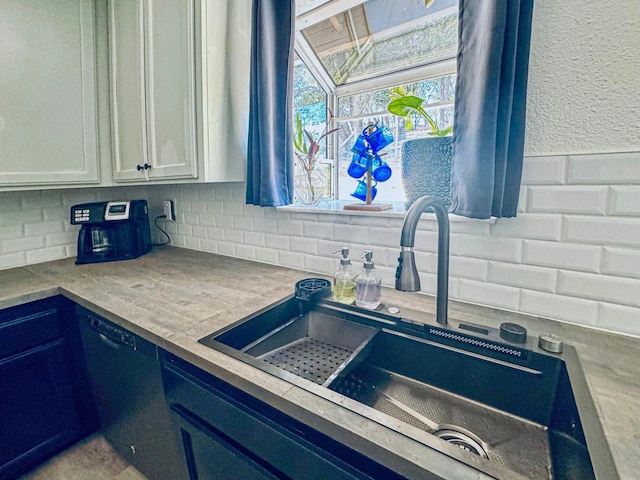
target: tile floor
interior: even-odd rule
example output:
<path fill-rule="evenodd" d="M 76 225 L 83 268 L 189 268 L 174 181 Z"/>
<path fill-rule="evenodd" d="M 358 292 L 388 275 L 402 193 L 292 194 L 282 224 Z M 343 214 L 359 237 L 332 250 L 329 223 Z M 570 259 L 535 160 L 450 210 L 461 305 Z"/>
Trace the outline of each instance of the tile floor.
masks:
<path fill-rule="evenodd" d="M 146 480 L 148 479 L 120 457 L 102 435 L 94 434 L 66 450 L 17 480 Z"/>

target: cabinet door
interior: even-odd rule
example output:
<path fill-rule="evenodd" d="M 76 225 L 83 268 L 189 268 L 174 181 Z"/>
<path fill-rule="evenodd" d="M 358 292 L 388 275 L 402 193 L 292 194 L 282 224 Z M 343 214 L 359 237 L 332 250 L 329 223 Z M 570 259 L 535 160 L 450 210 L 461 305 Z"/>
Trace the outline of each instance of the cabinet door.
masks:
<path fill-rule="evenodd" d="M 226 439 L 204 422 L 186 412 L 176 410 L 171 412 L 175 422 L 178 426 L 190 479 L 195 480 L 229 480 L 234 479 L 255 480 L 270 480 L 278 478 L 271 473 L 244 452 L 240 446 L 234 445 L 230 439 Z"/>
<path fill-rule="evenodd" d="M 114 153 L 114 180 L 119 181 L 136 181 L 177 178 L 197 178 L 195 71 L 195 9 L 193 0 L 109 0 L 111 95 Z"/>
<path fill-rule="evenodd" d="M 135 180 L 144 180 L 144 173 L 136 167 L 148 163 L 146 122 L 144 64 L 144 6 L 142 0 L 109 0 L 109 30 L 111 97 L 114 179 L 118 181 Z"/>
<path fill-rule="evenodd" d="M 152 167 L 148 175 L 152 178 L 160 178 L 197 177 L 196 119 L 194 30 L 195 26 L 194 0 L 147 0 L 146 47 L 146 68 L 147 110 L 149 141 L 149 150 Z"/>
<path fill-rule="evenodd" d="M 60 339 L 54 342 L 32 349 L 20 354 L 0 360 L 0 441 L 0 478 L 10 478 L 14 475 L 36 465 L 78 436 L 80 423 L 76 413 L 72 390 L 65 361 L 64 340 Z"/>
<path fill-rule="evenodd" d="M 94 183 L 99 182 L 97 143 L 94 4 L 92 0 L 57 0 L 53 3 L 39 0 L 3 0 L 0 16 L 0 122 L 0 186 Z"/>

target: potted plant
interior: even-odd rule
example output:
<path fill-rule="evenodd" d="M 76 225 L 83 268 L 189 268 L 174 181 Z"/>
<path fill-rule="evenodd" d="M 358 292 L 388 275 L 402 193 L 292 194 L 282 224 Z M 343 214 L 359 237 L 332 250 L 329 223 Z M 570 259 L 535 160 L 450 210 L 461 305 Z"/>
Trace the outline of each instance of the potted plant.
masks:
<path fill-rule="evenodd" d="M 324 173 L 320 170 L 319 155 L 321 141 L 336 132 L 338 128 L 327 130 L 327 126 L 317 138 L 303 125 L 300 115 L 296 113 L 295 120 L 294 147 L 296 156 L 298 160 L 294 181 L 296 197 L 299 202 L 305 205 L 317 205 L 322 199 L 324 195 L 326 184 L 326 179 Z M 329 110 L 329 120 L 333 119 L 333 114 Z"/>
<path fill-rule="evenodd" d="M 447 208 L 451 202 L 450 186 L 451 182 L 451 166 L 453 154 L 452 141 L 453 124 L 441 129 L 436 121 L 423 107 L 424 99 L 414 95 L 403 87 L 399 86 L 392 89 L 387 109 L 390 113 L 404 119 L 407 132 L 414 129 L 413 116 L 418 115 L 425 119 L 430 128 L 426 137 L 408 140 L 403 143 L 401 162 L 401 174 L 407 207 L 423 195 L 430 195 L 439 198 Z"/>

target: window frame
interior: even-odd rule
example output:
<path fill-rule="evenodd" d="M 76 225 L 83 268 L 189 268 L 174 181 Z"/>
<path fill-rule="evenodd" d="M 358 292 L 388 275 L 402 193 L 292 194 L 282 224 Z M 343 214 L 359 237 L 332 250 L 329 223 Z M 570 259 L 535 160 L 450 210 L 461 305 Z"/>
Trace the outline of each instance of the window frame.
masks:
<path fill-rule="evenodd" d="M 455 56 L 430 63 L 379 76 L 342 85 L 336 85 L 303 35 L 302 30 L 310 26 L 349 9 L 364 3 L 368 0 L 332 0 L 296 17 L 295 24 L 295 38 L 294 49 L 300 60 L 304 63 L 311 74 L 325 93 L 327 100 L 327 107 L 337 115 L 339 99 L 347 96 L 366 93 L 381 89 L 423 81 L 448 75 L 457 75 L 457 60 Z M 338 144 L 331 135 L 327 140 L 326 152 L 332 156 L 331 181 L 331 200 L 337 200 L 340 186 L 338 163 L 339 159 Z M 453 105 L 456 100 L 433 103 L 429 106 Z M 337 119 L 333 118 L 328 121 L 327 129 L 335 128 Z M 372 117 L 377 113 L 371 112 Z"/>

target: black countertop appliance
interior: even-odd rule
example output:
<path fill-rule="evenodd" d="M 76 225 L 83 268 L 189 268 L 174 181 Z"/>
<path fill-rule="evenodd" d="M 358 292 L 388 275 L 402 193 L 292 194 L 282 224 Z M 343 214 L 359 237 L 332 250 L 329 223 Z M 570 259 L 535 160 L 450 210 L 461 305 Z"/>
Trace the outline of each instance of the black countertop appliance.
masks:
<path fill-rule="evenodd" d="M 76 264 L 82 264 L 131 259 L 136 258 L 150 251 L 152 244 L 150 236 L 150 231 L 147 200 L 141 200 L 97 202 L 76 205 L 71 207 L 71 225 L 82 225 L 78 235 Z"/>

